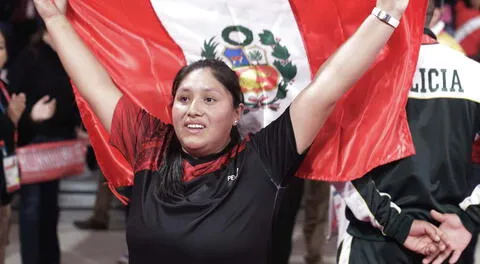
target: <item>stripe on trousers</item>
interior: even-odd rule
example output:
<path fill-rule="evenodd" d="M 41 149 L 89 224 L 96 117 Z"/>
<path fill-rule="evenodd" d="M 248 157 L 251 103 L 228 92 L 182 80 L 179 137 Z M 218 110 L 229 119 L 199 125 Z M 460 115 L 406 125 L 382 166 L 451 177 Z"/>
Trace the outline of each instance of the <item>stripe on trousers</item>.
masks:
<path fill-rule="evenodd" d="M 350 257 L 351 251 L 351 247 L 353 239 L 353 238 L 350 234 L 346 233 L 345 232 L 344 238 L 342 244 L 342 248 L 340 254 L 338 263 L 341 264 L 349 264 Z"/>

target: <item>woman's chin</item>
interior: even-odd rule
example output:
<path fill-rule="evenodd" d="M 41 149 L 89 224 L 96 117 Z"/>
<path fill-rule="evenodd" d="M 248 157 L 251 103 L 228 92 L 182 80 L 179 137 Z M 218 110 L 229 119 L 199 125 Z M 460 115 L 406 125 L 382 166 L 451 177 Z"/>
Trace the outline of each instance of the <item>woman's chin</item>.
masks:
<path fill-rule="evenodd" d="M 201 144 L 198 143 L 200 142 L 185 142 L 185 144 L 182 144 L 182 147 L 185 152 L 192 156 L 197 157 L 205 156 L 205 154 L 203 154 L 207 151 L 204 150 L 205 146 Z"/>

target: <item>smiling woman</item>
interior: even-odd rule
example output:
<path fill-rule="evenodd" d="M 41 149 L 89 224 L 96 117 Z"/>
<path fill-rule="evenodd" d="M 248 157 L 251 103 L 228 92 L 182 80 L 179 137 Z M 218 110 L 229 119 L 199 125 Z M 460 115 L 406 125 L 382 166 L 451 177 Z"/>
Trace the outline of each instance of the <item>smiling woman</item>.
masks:
<path fill-rule="evenodd" d="M 52 36 L 63 64 L 82 95 L 92 107 L 104 126 L 110 131 L 110 142 L 130 162 L 135 174 L 127 232 L 130 263 L 155 263 L 161 260 L 170 263 L 270 263 L 274 252 L 273 233 L 277 232 L 278 210 L 286 187 L 303 160 L 304 155 L 340 97 L 360 78 L 373 62 L 394 31 L 396 19 L 401 19 L 409 0 L 378 0 L 377 5 L 392 21 L 373 15 L 367 17 L 356 33 L 323 65 L 314 80 L 296 98 L 280 117 L 258 133 L 240 139 L 236 126 L 244 107 L 241 87 L 236 73 L 222 62 L 211 59 L 196 62 L 179 70 L 173 84 L 172 125 L 166 124 L 139 107 L 120 92 L 104 69 L 82 42 L 65 17 L 66 0 L 35 0 L 37 8 Z M 418 250 L 431 246 L 422 244 Z M 242 59 L 234 56 L 235 61 Z"/>
<path fill-rule="evenodd" d="M 240 118 L 243 110 L 243 94 L 241 91 L 237 75 L 225 63 L 215 60 L 204 60 L 192 64 L 183 68 L 175 78 L 172 91 L 174 99 L 172 110 L 172 117 L 176 135 L 179 139 L 183 149 L 188 153 L 194 156 L 200 157 L 219 152 L 225 148 L 229 142 L 232 134 L 238 134 L 237 128 L 233 128 Z"/>
<path fill-rule="evenodd" d="M 205 60 L 196 62 L 181 69 L 174 80 L 172 92 L 173 101 L 172 112 L 173 125 L 175 132 L 172 141 L 180 143 L 171 145 L 166 153 L 165 160 L 172 160 L 160 167 L 159 175 L 163 175 L 154 179 L 158 188 L 158 194 L 163 197 L 173 195 L 178 191 L 182 190 L 184 175 L 182 165 L 182 151 L 194 157 L 204 157 L 214 153 L 221 153 L 231 141 L 236 144 L 240 143 L 240 135 L 236 127 L 243 108 L 243 94 L 240 90 L 238 78 L 235 73 L 223 62 L 215 60 Z"/>

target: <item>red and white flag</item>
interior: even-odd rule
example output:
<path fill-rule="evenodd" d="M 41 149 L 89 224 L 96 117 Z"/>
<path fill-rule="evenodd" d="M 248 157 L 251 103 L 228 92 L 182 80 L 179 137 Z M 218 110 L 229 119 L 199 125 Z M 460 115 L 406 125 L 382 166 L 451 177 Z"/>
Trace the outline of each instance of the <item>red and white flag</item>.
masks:
<path fill-rule="evenodd" d="M 375 1 L 305 0 L 244 0 L 240 1 L 212 0 L 194 1 L 182 0 L 71 0 L 68 16 L 79 34 L 109 72 L 113 80 L 124 93 L 146 110 L 166 122 L 170 122 L 171 84 L 176 73 L 183 65 L 202 58 L 217 58 L 223 60 L 235 70 L 240 77 L 247 107 L 241 126 L 252 133 L 265 126 L 280 115 L 294 98 L 309 82 L 320 66 L 358 27 L 369 14 L 375 5 Z M 381 53 L 374 66 L 339 103 L 312 146 L 302 167 L 298 173 L 301 177 L 333 181 L 342 181 L 357 178 L 375 167 L 414 154 L 414 149 L 406 121 L 405 106 L 415 67 L 423 28 L 426 1 L 412 1 L 398 28 L 388 45 Z M 78 104 L 89 133 L 100 165 L 111 185 L 115 187 L 132 184 L 133 178 L 130 167 L 118 151 L 108 145 L 108 135 L 85 101 L 81 97 L 77 97 Z"/>

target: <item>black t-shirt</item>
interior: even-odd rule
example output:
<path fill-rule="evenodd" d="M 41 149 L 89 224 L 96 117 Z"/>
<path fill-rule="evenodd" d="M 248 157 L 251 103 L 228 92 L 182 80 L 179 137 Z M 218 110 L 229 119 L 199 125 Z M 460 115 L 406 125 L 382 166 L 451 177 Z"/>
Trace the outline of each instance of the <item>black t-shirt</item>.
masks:
<path fill-rule="evenodd" d="M 288 108 L 283 115 L 267 127 L 256 134 L 247 138 L 237 145 L 232 145 L 218 155 L 209 157 L 194 164 L 187 157 L 183 163 L 188 167 L 197 167 L 206 164 L 215 164 L 214 170 L 185 182 L 184 198 L 173 201 L 159 198 L 152 183 L 152 177 L 159 177 L 156 172 L 167 141 L 174 132 L 172 127 L 163 123 L 137 107 L 126 99 L 122 97 L 116 108 L 112 124 L 111 143 L 122 152 L 134 168 L 135 176 L 127 229 L 127 240 L 131 263 L 242 263 L 267 263 L 271 250 L 271 238 L 275 223 L 275 209 L 280 202 L 284 182 L 293 176 L 304 156 L 297 154 L 295 139 Z"/>

